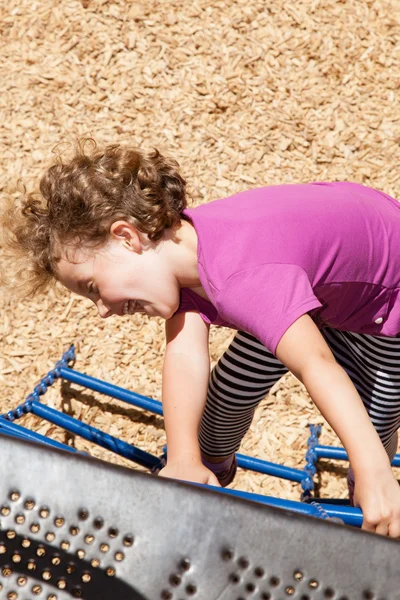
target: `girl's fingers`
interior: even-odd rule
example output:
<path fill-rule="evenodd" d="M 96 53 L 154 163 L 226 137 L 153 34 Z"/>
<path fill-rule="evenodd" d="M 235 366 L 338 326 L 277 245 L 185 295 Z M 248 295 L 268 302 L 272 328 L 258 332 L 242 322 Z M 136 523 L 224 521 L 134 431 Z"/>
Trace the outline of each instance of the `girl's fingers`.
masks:
<path fill-rule="evenodd" d="M 382 520 L 381 522 L 376 525 L 375 533 L 380 534 L 378 535 L 388 536 L 389 534 L 389 522 L 386 520 Z"/>
<path fill-rule="evenodd" d="M 375 533 L 376 531 L 376 525 L 373 524 L 369 522 L 364 518 L 363 521 L 361 529 L 368 532 Z"/>
<path fill-rule="evenodd" d="M 389 533 L 389 524 L 388 520 L 382 520 L 380 521 L 376 520 L 370 521 L 364 517 L 362 525 L 362 530 L 373 533 L 378 533 L 376 534 L 387 536 Z"/>
<path fill-rule="evenodd" d="M 400 539 L 400 520 L 396 520 L 396 521 L 391 522 L 388 529 L 388 533 L 389 537 L 396 539 Z"/>
<path fill-rule="evenodd" d="M 217 486 L 217 487 L 221 487 L 221 486 L 217 478 L 214 474 L 210 474 L 209 478 L 207 482 L 208 485 Z"/>

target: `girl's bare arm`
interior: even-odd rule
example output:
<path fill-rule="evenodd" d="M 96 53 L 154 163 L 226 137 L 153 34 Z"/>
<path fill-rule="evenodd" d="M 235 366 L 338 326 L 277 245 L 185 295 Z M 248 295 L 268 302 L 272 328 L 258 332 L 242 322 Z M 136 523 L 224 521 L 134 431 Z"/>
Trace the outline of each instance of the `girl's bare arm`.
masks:
<path fill-rule="evenodd" d="M 362 528 L 394 537 L 400 536 L 400 489 L 391 471 L 390 461 L 357 391 L 352 382 L 342 367 L 337 364 L 329 347 L 309 315 L 304 315 L 293 324 L 286 332 L 278 345 L 276 353 L 279 360 L 289 368 L 291 372 L 303 382 L 317 407 L 335 431 L 347 451 L 355 476 L 355 495 L 363 511 L 364 520 Z"/>
<path fill-rule="evenodd" d="M 198 437 L 199 426 L 205 405 L 210 371 L 208 340 L 209 328 L 197 312 L 179 313 L 166 322 L 166 347 L 163 371 L 163 384 L 162 389 L 164 418 L 167 437 L 167 466 L 160 475 L 218 485 L 218 481 L 212 473 L 202 465 Z"/>

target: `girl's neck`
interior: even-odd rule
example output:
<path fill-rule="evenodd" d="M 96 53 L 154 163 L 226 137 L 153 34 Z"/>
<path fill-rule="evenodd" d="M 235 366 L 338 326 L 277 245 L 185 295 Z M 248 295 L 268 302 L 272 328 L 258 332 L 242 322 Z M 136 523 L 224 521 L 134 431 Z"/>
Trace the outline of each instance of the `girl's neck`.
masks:
<path fill-rule="evenodd" d="M 175 271 L 177 279 L 181 287 L 192 289 L 198 295 L 207 300 L 209 300 L 202 286 L 198 272 L 198 262 L 197 258 L 198 244 L 198 239 L 196 231 L 192 224 L 186 221 L 182 221 L 180 227 L 173 232 L 169 230 L 168 234 L 169 242 L 173 244 L 173 248 L 175 259 Z"/>

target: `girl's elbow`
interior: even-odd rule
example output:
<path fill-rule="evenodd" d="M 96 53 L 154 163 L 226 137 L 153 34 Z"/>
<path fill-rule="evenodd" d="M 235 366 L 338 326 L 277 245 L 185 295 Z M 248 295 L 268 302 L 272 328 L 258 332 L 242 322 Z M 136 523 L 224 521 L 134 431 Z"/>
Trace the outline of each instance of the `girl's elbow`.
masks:
<path fill-rule="evenodd" d="M 304 362 L 299 370 L 298 374 L 294 373 L 297 378 L 305 385 L 307 381 L 314 377 L 316 373 L 320 374 L 324 371 L 330 370 L 334 366 L 338 365 L 333 355 L 330 351 L 326 353 L 323 349 L 322 351 L 315 354 L 310 357 L 306 360 Z"/>

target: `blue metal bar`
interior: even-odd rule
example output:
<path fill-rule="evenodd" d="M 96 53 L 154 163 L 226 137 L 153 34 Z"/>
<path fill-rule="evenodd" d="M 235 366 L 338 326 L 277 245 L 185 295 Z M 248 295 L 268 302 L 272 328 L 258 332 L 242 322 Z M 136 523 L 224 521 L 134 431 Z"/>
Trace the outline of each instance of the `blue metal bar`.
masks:
<path fill-rule="evenodd" d="M 64 428 L 92 442 L 117 454 L 129 459 L 150 470 L 161 468 L 163 465 L 161 459 L 139 449 L 134 446 L 105 433 L 70 416 L 49 407 L 34 399 L 31 406 L 31 412 L 36 415 Z"/>
<path fill-rule="evenodd" d="M 136 393 L 92 377 L 74 370 L 67 367 L 60 367 L 59 372 L 62 378 L 71 382 L 82 386 L 97 392 L 99 392 L 123 401 L 148 411 L 161 415 L 163 414 L 161 402 Z"/>
<path fill-rule="evenodd" d="M 3 431 L 9 435 L 17 437 L 23 439 L 40 443 L 67 451 L 76 453 L 78 451 L 76 449 L 45 436 L 44 436 L 22 426 L 9 421 L 1 417 L 0 418 L 0 432 L 4 432 Z"/>
<path fill-rule="evenodd" d="M 342 520 L 345 524 L 360 527 L 362 526 L 363 518 L 361 509 L 350 506 L 345 506 L 329 504 L 324 503 L 323 506 L 324 511 L 327 512 L 330 518 L 337 518 Z"/>
<path fill-rule="evenodd" d="M 222 488 L 211 486 L 202 486 L 224 494 L 231 495 L 267 505 L 321 518 L 321 514 L 315 506 L 302 502 L 281 499 L 269 496 L 245 492 L 234 489 Z M 347 507 L 325 504 L 324 503 L 323 508 L 330 518 L 340 518 L 345 524 L 361 527 L 362 523 L 362 513 L 360 509 L 352 507 Z"/>
<path fill-rule="evenodd" d="M 11 437 L 20 439 L 25 440 L 33 441 L 32 436 L 25 435 L 24 433 L 16 429 L 16 430 L 9 429 L 5 427 L 0 427 L 0 435 L 5 435 Z M 43 442 L 38 442 L 41 443 Z"/>
<path fill-rule="evenodd" d="M 237 462 L 239 467 L 257 472 L 274 476 L 296 482 L 301 483 L 305 476 L 304 471 L 274 463 L 264 460 L 240 454 L 237 454 Z"/>
<path fill-rule="evenodd" d="M 327 459 L 348 460 L 348 455 L 344 448 L 338 447 L 320 445 L 316 445 L 314 448 L 318 459 L 322 458 Z M 400 467 L 400 454 L 396 454 L 392 462 L 392 466 L 396 467 Z"/>
<path fill-rule="evenodd" d="M 67 367 L 59 367 L 60 377 L 71 382 L 126 402 L 162 416 L 163 412 L 161 402 L 155 400 L 103 381 L 71 369 Z M 238 466 L 247 469 L 301 483 L 307 475 L 301 470 L 287 467 L 244 455 L 237 454 Z"/>
<path fill-rule="evenodd" d="M 0 428 L 0 435 L 9 436 L 7 437 L 17 438 L 23 440 L 27 440 L 30 439 L 19 432 L 14 432 L 12 433 L 6 429 Z"/>
<path fill-rule="evenodd" d="M 340 447 L 326 446 L 320 445 L 316 445 L 314 448 L 315 454 L 316 452 L 317 459 L 323 458 L 327 459 L 348 460 L 347 452 L 344 448 Z"/>

